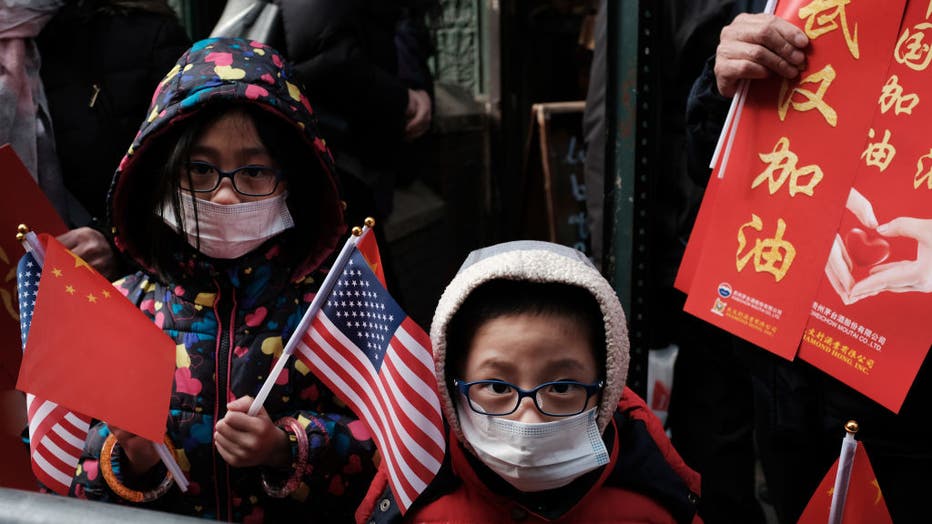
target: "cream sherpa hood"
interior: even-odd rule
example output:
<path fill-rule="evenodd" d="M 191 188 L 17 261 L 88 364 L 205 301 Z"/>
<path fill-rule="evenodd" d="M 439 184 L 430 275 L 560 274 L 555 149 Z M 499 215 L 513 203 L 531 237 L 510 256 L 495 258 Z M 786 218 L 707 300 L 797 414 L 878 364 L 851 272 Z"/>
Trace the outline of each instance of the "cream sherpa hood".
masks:
<path fill-rule="evenodd" d="M 629 345 L 625 315 L 618 298 L 613 289 L 583 254 L 571 248 L 542 241 L 514 241 L 472 251 L 442 295 L 432 321 L 430 336 L 433 347 L 436 373 L 444 413 L 460 442 L 466 442 L 458 421 L 454 400 L 450 396 L 446 379 L 447 333 L 449 322 L 469 295 L 482 284 L 494 280 L 518 280 L 542 283 L 562 283 L 586 289 L 596 300 L 603 314 L 606 345 L 605 384 L 598 410 L 598 427 L 603 431 L 611 419 L 623 391 L 629 363 Z"/>

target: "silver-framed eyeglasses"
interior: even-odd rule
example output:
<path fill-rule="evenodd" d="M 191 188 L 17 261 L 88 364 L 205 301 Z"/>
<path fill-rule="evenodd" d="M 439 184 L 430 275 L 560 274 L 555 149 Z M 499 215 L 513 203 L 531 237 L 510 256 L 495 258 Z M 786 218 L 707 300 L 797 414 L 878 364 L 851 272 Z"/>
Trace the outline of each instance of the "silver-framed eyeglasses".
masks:
<path fill-rule="evenodd" d="M 454 379 L 454 385 L 467 400 L 471 409 L 480 414 L 495 416 L 503 416 L 516 412 L 523 397 L 531 397 L 537 409 L 545 416 L 562 417 L 577 415 L 585 410 L 590 398 L 603 388 L 604 380 L 590 384 L 569 380 L 561 380 L 542 383 L 531 390 L 524 390 L 508 382 L 497 380 L 482 380 L 470 382 Z"/>
<path fill-rule="evenodd" d="M 181 176 L 180 188 L 197 193 L 205 193 L 212 192 L 218 188 L 223 178 L 230 178 L 235 191 L 243 195 L 256 197 L 267 196 L 275 192 L 283 174 L 280 169 L 262 165 L 248 165 L 239 167 L 229 172 L 220 170 L 217 166 L 205 161 L 189 161 L 186 166 L 187 177 Z"/>

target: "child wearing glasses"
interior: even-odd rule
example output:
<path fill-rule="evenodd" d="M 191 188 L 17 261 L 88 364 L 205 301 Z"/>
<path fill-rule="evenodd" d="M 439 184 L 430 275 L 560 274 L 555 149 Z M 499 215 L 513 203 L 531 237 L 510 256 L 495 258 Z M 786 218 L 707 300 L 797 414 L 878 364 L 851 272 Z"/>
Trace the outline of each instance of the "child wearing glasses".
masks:
<path fill-rule="evenodd" d="M 116 245 L 142 268 L 117 282 L 116 286 L 176 343 L 176 364 L 166 439 L 191 485 L 185 494 L 175 487 L 150 442 L 102 422 L 91 429 L 72 489 L 75 496 L 234 522 L 284 522 L 300 514 L 329 522 L 350 520 L 374 474 L 372 441 L 360 422 L 301 363 L 289 362 L 257 416 L 246 412 L 322 282 L 322 262 L 330 255 L 345 227 L 328 151 L 317 134 L 311 108 L 278 52 L 260 43 L 235 39 L 210 39 L 193 44 L 159 85 L 144 123 L 114 177 L 110 198 Z M 100 362 L 101 378 L 120 371 Z"/>
<path fill-rule="evenodd" d="M 620 522 L 695 523 L 700 476 L 688 468 L 672 447 L 656 417 L 638 396 L 625 387 L 629 347 L 624 313 L 614 290 L 581 252 L 562 246 L 538 241 L 516 241 L 481 249 L 470 254 L 440 299 L 430 331 L 444 414 L 450 429 L 446 463 L 434 481 L 403 517 L 407 522 Z M 357 516 L 358 522 L 400 520 L 384 474 L 380 469 Z"/>

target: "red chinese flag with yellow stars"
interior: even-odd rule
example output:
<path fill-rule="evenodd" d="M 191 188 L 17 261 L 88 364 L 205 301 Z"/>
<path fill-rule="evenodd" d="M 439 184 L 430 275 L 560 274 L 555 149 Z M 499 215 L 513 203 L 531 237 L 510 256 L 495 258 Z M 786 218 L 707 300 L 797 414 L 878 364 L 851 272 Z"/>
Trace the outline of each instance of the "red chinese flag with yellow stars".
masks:
<path fill-rule="evenodd" d="M 53 238 L 41 234 L 46 247 L 45 260 L 30 331 L 17 384 L 17 389 L 57 403 L 69 409 L 103 421 L 151 440 L 161 443 L 165 432 L 175 360 L 175 346 L 171 340 L 102 276 Z"/>
<path fill-rule="evenodd" d="M 893 524 L 882 495 L 880 487 L 869 460 L 863 443 L 859 443 L 856 449 L 850 475 L 841 524 Z M 826 475 L 806 507 L 798 523 L 803 524 L 823 524 L 828 521 L 831 505 L 836 474 L 839 466 L 838 459 Z"/>
<path fill-rule="evenodd" d="M 387 287 L 384 271 L 374 231 L 370 229 L 363 233 L 359 239 L 356 246 L 357 250 L 361 253 L 371 269 L 382 285 Z"/>

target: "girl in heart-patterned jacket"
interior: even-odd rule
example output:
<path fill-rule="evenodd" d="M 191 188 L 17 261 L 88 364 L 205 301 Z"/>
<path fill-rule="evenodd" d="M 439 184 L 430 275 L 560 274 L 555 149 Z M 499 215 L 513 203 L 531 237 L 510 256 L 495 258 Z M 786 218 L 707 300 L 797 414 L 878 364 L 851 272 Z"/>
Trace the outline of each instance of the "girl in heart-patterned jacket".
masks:
<path fill-rule="evenodd" d="M 143 269 L 118 281 L 115 285 L 176 343 L 176 367 L 165 436 L 191 486 L 186 493 L 177 488 L 148 441 L 100 421 L 91 429 L 71 492 L 74 496 L 129 504 L 226 521 L 277 522 L 300 516 L 328 522 L 350 520 L 374 473 L 372 440 L 360 421 L 301 363 L 293 359 L 279 375 L 261 413 L 251 417 L 246 412 L 322 282 L 322 266 L 345 229 L 329 153 L 317 133 L 311 108 L 277 51 L 260 43 L 236 39 L 210 39 L 193 44 L 158 86 L 145 122 L 116 172 L 110 194 L 110 212 L 117 247 Z M 100 380 L 120 371 L 100 362 Z"/>

